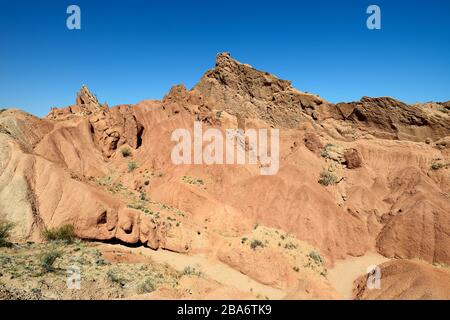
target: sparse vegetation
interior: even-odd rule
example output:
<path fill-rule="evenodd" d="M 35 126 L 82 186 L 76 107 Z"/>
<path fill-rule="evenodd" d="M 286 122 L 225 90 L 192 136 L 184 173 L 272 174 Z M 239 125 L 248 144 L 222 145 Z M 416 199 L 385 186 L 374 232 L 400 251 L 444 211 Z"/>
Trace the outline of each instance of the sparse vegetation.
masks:
<path fill-rule="evenodd" d="M 11 245 L 9 241 L 11 231 L 14 226 L 14 224 L 3 220 L 0 220 L 0 247 L 10 246 Z"/>
<path fill-rule="evenodd" d="M 338 180 L 336 176 L 332 173 L 326 170 L 325 170 L 320 173 L 320 177 L 318 181 L 321 184 L 325 186 L 336 184 Z"/>
<path fill-rule="evenodd" d="M 109 280 L 114 283 L 116 283 L 122 286 L 124 286 L 126 283 L 125 279 L 124 279 L 118 275 L 118 272 L 110 269 L 106 274 L 108 279 Z"/>
<path fill-rule="evenodd" d="M 250 244 L 251 249 L 256 250 L 257 247 L 259 247 L 263 248 L 264 246 L 263 242 L 257 239 L 254 239 Z"/>
<path fill-rule="evenodd" d="M 333 147 L 334 145 L 330 143 L 327 143 L 324 147 L 322 151 L 321 152 L 321 156 L 325 158 L 329 158 L 330 154 L 329 156 L 329 149 Z"/>
<path fill-rule="evenodd" d="M 144 205 L 145 204 L 139 203 L 134 203 L 132 204 L 128 204 L 127 207 L 130 208 L 141 211 L 147 214 L 152 215 L 155 213 Z"/>
<path fill-rule="evenodd" d="M 130 254 L 126 249 L 111 252 L 113 260 L 109 261 L 102 254 L 102 250 L 95 244 L 76 240 L 71 244 L 66 244 L 62 242 L 40 243 L 29 242 L 16 244 L 13 248 L 0 248 L 0 288 L 3 282 L 13 290 L 18 290 L 20 299 L 35 299 L 36 295 L 32 293 L 37 287 L 40 291 L 39 296 L 43 299 L 77 299 L 81 297 L 87 299 L 118 299 L 136 295 L 140 292 L 148 292 L 153 288 L 166 284 L 172 288 L 177 288 L 181 273 L 167 265 L 159 264 L 149 260 L 138 263 L 128 263 L 127 258 L 122 261 L 116 261 L 115 257 L 123 256 L 125 252 Z M 66 271 L 72 266 L 78 266 L 81 272 L 82 282 L 80 290 L 66 290 L 68 277 Z"/>
<path fill-rule="evenodd" d="M 297 248 L 297 245 L 291 242 L 285 244 L 285 249 L 292 250 Z"/>
<path fill-rule="evenodd" d="M 317 252 L 316 251 L 312 251 L 307 255 L 317 263 L 322 264 L 323 264 L 324 260 L 321 255 Z"/>
<path fill-rule="evenodd" d="M 442 163 L 434 163 L 431 165 L 431 169 L 435 170 L 439 170 L 440 169 L 444 166 L 443 165 Z"/>
<path fill-rule="evenodd" d="M 131 172 L 138 168 L 138 166 L 136 162 L 132 161 L 128 163 L 128 172 Z"/>
<path fill-rule="evenodd" d="M 120 181 L 118 182 L 114 182 L 115 178 L 113 175 L 107 175 L 103 177 L 96 179 L 95 180 L 96 183 L 101 186 L 106 187 L 107 191 L 113 194 L 116 194 L 126 190 L 126 188 Z"/>
<path fill-rule="evenodd" d="M 131 152 L 129 148 L 125 147 L 121 149 L 121 153 L 123 157 L 127 157 L 131 156 Z"/>
<path fill-rule="evenodd" d="M 73 225 L 67 224 L 60 227 L 52 228 L 44 230 L 42 233 L 43 238 L 47 241 L 62 241 L 67 243 L 71 243 L 74 241 L 75 237 L 74 229 Z"/>
<path fill-rule="evenodd" d="M 329 155 L 328 151 L 324 149 L 325 150 L 322 150 L 320 154 L 322 156 L 320 157 L 328 158 L 329 156 Z"/>
<path fill-rule="evenodd" d="M 95 261 L 96 265 L 101 266 L 103 266 L 108 264 L 108 262 L 106 262 L 103 258 L 99 258 Z"/>
<path fill-rule="evenodd" d="M 202 271 L 195 268 L 195 267 L 188 266 L 184 268 L 182 272 L 182 275 L 188 276 L 192 276 L 203 277 L 203 273 Z"/>
<path fill-rule="evenodd" d="M 434 162 L 433 164 L 432 162 L 431 169 L 434 170 L 438 170 L 444 168 L 448 168 L 446 167 L 450 165 L 450 163 Z"/>
<path fill-rule="evenodd" d="M 41 265 L 41 266 L 45 272 L 52 272 L 55 270 L 54 265 L 55 261 L 59 258 L 61 257 L 61 252 L 54 249 L 50 249 L 49 251 L 42 253 L 39 260 Z"/>
<path fill-rule="evenodd" d="M 155 281 L 153 278 L 149 277 L 143 282 L 139 285 L 137 290 L 139 294 L 150 293 L 156 290 L 156 286 Z"/>
<path fill-rule="evenodd" d="M 189 176 L 183 176 L 182 179 L 185 182 L 189 184 L 196 185 L 204 185 L 204 181 L 201 179 L 196 178 Z"/>

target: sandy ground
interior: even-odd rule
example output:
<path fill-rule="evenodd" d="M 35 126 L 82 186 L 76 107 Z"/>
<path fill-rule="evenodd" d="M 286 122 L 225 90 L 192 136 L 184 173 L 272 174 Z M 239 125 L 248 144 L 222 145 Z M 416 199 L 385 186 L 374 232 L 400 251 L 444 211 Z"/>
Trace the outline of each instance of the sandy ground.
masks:
<path fill-rule="evenodd" d="M 220 283 L 234 287 L 244 292 L 249 292 L 266 297 L 272 300 L 281 299 L 287 294 L 284 291 L 262 284 L 219 261 L 214 260 L 204 255 L 187 255 L 160 249 L 156 251 L 148 248 L 141 247 L 135 248 L 131 248 L 123 246 L 114 245 L 114 247 L 130 251 L 136 254 L 141 254 L 149 257 L 157 263 L 166 263 L 175 269 L 180 271 L 189 266 L 194 267 L 202 272 L 206 277 L 214 280 Z"/>
<path fill-rule="evenodd" d="M 286 296 L 286 292 L 260 283 L 221 262 L 204 255 L 187 255 L 160 249 L 156 251 L 145 247 L 131 248 L 119 245 L 114 245 L 115 248 L 130 251 L 136 254 L 144 255 L 149 257 L 158 263 L 166 263 L 175 269 L 180 271 L 189 266 L 201 271 L 207 277 L 225 285 L 231 286 L 245 292 L 250 292 L 273 299 L 282 299 Z M 344 260 L 340 260 L 336 261 L 334 268 L 328 270 L 327 278 L 338 294 L 344 299 L 352 299 L 352 294 L 353 282 L 360 276 L 366 273 L 369 266 L 373 265 L 377 265 L 389 260 L 383 256 L 377 253 L 367 253 L 366 255 L 358 257 L 349 257 Z M 110 246 L 103 243 L 102 246 Z"/>
<path fill-rule="evenodd" d="M 337 260 L 333 269 L 329 269 L 327 277 L 334 288 L 344 299 L 352 299 L 352 294 L 353 282 L 360 276 L 366 273 L 369 266 L 374 265 L 378 265 L 389 260 L 383 256 L 377 253 L 368 253 L 363 256 L 357 257 L 350 257 L 344 260 Z"/>

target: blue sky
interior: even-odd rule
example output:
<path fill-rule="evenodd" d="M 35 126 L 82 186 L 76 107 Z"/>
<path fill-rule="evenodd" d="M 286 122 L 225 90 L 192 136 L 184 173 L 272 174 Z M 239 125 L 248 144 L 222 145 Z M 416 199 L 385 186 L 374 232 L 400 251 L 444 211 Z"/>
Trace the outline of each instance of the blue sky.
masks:
<path fill-rule="evenodd" d="M 0 107 L 18 107 L 38 116 L 46 115 L 52 106 L 66 106 L 74 103 L 76 91 L 85 83 L 104 102 L 109 104 L 134 103 L 144 99 L 161 99 L 173 84 L 183 83 L 190 88 L 196 83 L 205 71 L 213 67 L 216 53 L 227 50 L 238 60 L 292 81 L 294 86 L 301 90 L 316 93 L 332 102 L 359 100 L 361 96 L 392 96 L 407 102 L 450 100 L 450 1 L 444 0 L 425 1 L 403 0 L 264 1 L 238 0 L 152 1 L 76 0 L 8 1 L 0 0 Z M 382 30 L 371 30 L 366 29 L 366 9 L 372 3 L 381 7 Z M 81 7 L 81 30 L 67 30 L 66 25 L 66 7 L 75 3 Z"/>

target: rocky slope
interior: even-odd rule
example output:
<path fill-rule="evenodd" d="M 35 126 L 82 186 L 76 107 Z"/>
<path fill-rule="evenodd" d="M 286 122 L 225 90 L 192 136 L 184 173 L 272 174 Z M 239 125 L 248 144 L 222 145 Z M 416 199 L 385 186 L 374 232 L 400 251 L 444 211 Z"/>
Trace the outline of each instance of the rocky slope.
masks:
<path fill-rule="evenodd" d="M 336 297 L 328 282 L 325 268 L 331 268 L 335 260 L 376 251 L 407 268 L 414 267 L 401 260 L 418 258 L 428 263 L 450 264 L 450 131 L 449 102 L 408 105 L 392 98 L 363 98 L 358 102 L 333 104 L 315 95 L 301 92 L 291 86 L 290 82 L 236 61 L 225 52 L 217 56 L 215 67 L 206 73 L 191 90 L 175 85 L 161 101 L 149 100 L 133 105 L 109 106 L 99 104 L 97 99 L 84 85 L 77 95 L 75 104 L 65 108 L 53 108 L 46 118 L 40 119 L 18 110 L 0 111 L 0 218 L 15 222 L 14 241 L 41 241 L 42 229 L 73 223 L 77 234 L 81 239 L 123 243 L 189 254 L 205 253 L 260 282 L 285 291 L 288 297 Z M 170 156 L 172 147 L 171 134 L 177 127 L 192 130 L 194 120 L 200 120 L 205 128 L 280 128 L 280 168 L 275 176 L 261 176 L 258 165 L 173 165 Z M 322 176 L 330 177 L 330 184 L 323 185 Z M 251 248 L 256 239 L 263 245 Z M 382 293 L 375 298 L 394 297 Z M 311 258 L 311 252 L 317 253 L 320 259 Z"/>

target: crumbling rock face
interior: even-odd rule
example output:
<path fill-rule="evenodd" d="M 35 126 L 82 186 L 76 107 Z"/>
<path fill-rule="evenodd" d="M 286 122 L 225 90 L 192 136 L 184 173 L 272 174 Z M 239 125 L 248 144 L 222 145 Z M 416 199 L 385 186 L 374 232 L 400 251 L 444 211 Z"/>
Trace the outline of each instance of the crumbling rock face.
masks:
<path fill-rule="evenodd" d="M 126 207 L 125 203 L 81 180 L 77 179 L 59 163 L 46 159 L 39 155 L 22 150 L 18 141 L 0 132 L 0 219 L 9 221 L 15 224 L 12 240 L 22 242 L 30 240 L 40 241 L 43 230 L 71 223 L 75 228 L 76 235 L 81 238 L 104 241 L 116 239 L 128 244 L 141 243 L 155 249 L 162 247 L 173 249 L 176 244 L 180 247 L 185 245 L 172 242 L 166 244 L 164 228 L 156 223 L 142 212 Z"/>
<path fill-rule="evenodd" d="M 428 137 L 436 138 L 448 133 L 450 129 L 450 118 L 441 119 L 427 113 L 423 109 L 417 105 L 408 105 L 395 99 L 388 97 L 373 98 L 367 97 L 363 97 L 359 102 L 347 103 L 341 103 L 334 105 L 340 113 L 344 120 L 350 120 L 357 124 L 359 127 L 367 129 L 370 133 L 380 138 L 403 139 L 418 141 L 423 141 Z"/>
<path fill-rule="evenodd" d="M 142 143 L 142 139 L 144 128 L 136 119 L 132 106 L 128 105 L 122 105 L 111 109 L 106 105 L 99 105 L 97 97 L 92 94 L 87 87 L 83 85 L 81 89 L 77 94 L 75 105 L 60 109 L 53 108 L 47 117 L 49 119 L 63 121 L 81 117 L 87 118 L 90 126 L 90 131 L 92 135 L 94 142 L 105 158 L 109 158 L 114 154 L 118 147 L 126 144 L 133 148 L 137 149 Z"/>
<path fill-rule="evenodd" d="M 43 120 L 19 110 L 13 109 L 6 110 L 1 113 L 0 122 L 0 133 L 7 135 L 18 143 L 23 150 L 31 151 L 43 138 L 46 135 L 54 129 L 54 125 L 51 121 Z"/>
<path fill-rule="evenodd" d="M 117 107 L 100 112 L 98 112 L 89 117 L 89 121 L 94 140 L 101 149 L 103 155 L 107 158 L 111 157 L 117 149 L 119 147 L 126 144 L 135 149 L 139 148 L 142 143 L 142 139 L 144 128 L 136 119 L 133 113 L 133 108 L 128 105 L 117 106 Z"/>
<path fill-rule="evenodd" d="M 377 247 L 379 252 L 388 257 L 410 258 L 418 258 L 432 263 L 437 262 L 450 262 L 450 237 L 448 233 L 450 226 L 449 212 L 450 206 L 448 198 L 441 192 L 438 186 L 434 184 L 432 180 L 417 169 L 412 167 L 407 167 L 399 172 L 390 184 L 391 192 L 383 201 L 394 203 L 389 213 L 383 216 L 385 223 L 377 238 Z"/>
<path fill-rule="evenodd" d="M 248 118 L 259 118 L 276 127 L 289 128 L 295 128 L 302 119 L 308 116 L 316 119 L 320 119 L 319 106 L 327 104 L 324 100 L 314 95 L 303 93 L 292 87 L 290 81 L 279 79 L 266 72 L 259 71 L 246 64 L 242 64 L 231 58 L 228 53 L 221 53 L 217 55 L 215 68 L 206 73 L 192 91 L 197 92 L 203 97 L 204 103 L 218 110 L 224 110 L 233 115 L 238 115 Z"/>
<path fill-rule="evenodd" d="M 360 300 L 390 300 L 394 299 L 415 300 L 421 300 L 450 299 L 450 274 L 447 269 L 434 267 L 420 261 L 408 260 L 395 260 L 384 263 L 380 265 L 381 278 L 380 287 L 375 289 L 368 288 L 367 284 L 370 279 L 368 274 L 360 277 L 355 281 L 355 285 L 353 291 L 354 298 Z"/>
<path fill-rule="evenodd" d="M 319 138 L 315 133 L 311 132 L 307 132 L 305 135 L 304 139 L 304 143 L 307 149 L 316 154 L 316 155 L 320 155 L 320 153 L 323 149 L 324 146 L 323 145 Z"/>
<path fill-rule="evenodd" d="M 352 148 L 351 149 L 347 149 L 344 153 L 345 163 L 348 169 L 353 169 L 361 167 L 362 163 L 362 160 L 360 155 L 357 149 Z"/>

